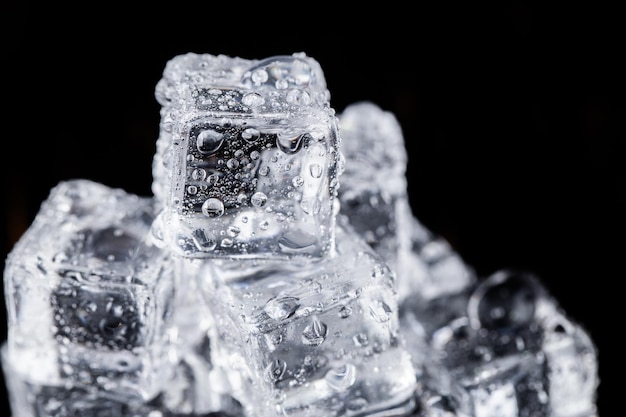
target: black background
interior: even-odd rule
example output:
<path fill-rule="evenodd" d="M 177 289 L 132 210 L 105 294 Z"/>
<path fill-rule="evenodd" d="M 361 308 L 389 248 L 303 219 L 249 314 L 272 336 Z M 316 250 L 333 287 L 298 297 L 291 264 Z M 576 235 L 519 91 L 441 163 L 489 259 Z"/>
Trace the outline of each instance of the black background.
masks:
<path fill-rule="evenodd" d="M 6 255 L 28 226 L 51 188 L 63 179 L 86 178 L 142 195 L 150 195 L 151 163 L 158 134 L 159 110 L 153 91 L 168 59 L 186 52 L 221 54 L 253 59 L 302 51 L 319 61 L 325 73 L 333 107 L 339 112 L 349 104 L 366 99 L 395 114 L 403 129 L 409 156 L 408 176 L 410 199 L 416 217 L 434 232 L 445 237 L 481 276 L 509 266 L 535 272 L 571 318 L 585 327 L 598 347 L 601 383 L 598 400 L 601 415 L 617 412 L 617 400 L 609 396 L 622 360 L 612 353 L 621 342 L 624 299 L 620 287 L 624 280 L 623 263 L 624 163 L 617 144 L 624 141 L 623 69 L 618 66 L 624 52 L 622 24 L 618 11 L 599 2 L 552 3 L 548 6 L 518 1 L 510 2 L 396 6 L 391 3 L 351 6 L 296 3 L 281 5 L 277 3 L 198 5 L 177 2 L 136 10 L 90 5 L 80 9 L 7 2 L 2 7 L 2 171 L 2 255 Z M 1 331 L 6 338 L 6 316 L 1 316 Z M 3 410 L 9 408 L 3 396 Z"/>

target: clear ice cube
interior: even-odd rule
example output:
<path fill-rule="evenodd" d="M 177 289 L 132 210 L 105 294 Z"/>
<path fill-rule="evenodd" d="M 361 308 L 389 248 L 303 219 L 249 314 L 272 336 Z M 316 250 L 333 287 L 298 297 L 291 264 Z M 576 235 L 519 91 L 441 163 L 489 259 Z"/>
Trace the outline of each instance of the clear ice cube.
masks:
<path fill-rule="evenodd" d="M 156 97 L 161 106 L 160 132 L 153 164 L 153 192 L 163 208 L 153 230 L 156 237 L 179 254 L 189 257 L 235 256 L 240 257 L 321 257 L 332 250 L 338 160 L 336 116 L 330 106 L 324 75 L 318 62 L 302 53 L 257 60 L 189 53 L 175 57 L 168 62 L 156 89 Z"/>
<path fill-rule="evenodd" d="M 416 384 L 416 372 L 404 347 L 398 326 L 397 303 L 393 274 L 377 254 L 357 235 L 349 229 L 336 227 L 336 254 L 316 262 L 302 262 L 213 260 L 198 267 L 199 274 L 205 275 L 205 294 L 212 308 L 216 324 L 214 337 L 215 355 L 213 361 L 217 366 L 223 366 L 236 399 L 255 417 L 299 416 L 344 416 L 377 414 L 398 415 L 409 412 L 414 405 L 413 396 Z"/>
<path fill-rule="evenodd" d="M 153 207 L 150 199 L 142 198 L 86 180 L 74 180 L 61 183 L 52 189 L 48 198 L 42 205 L 31 226 L 21 238 L 8 256 L 4 273 L 8 315 L 7 356 L 16 372 L 32 383 L 55 384 L 68 381 L 147 398 L 153 396 L 168 366 L 164 366 L 168 348 L 167 317 L 173 292 L 166 253 L 145 241 L 153 216 Z"/>
<path fill-rule="evenodd" d="M 241 417 L 241 413 L 221 411 L 204 413 L 194 412 L 175 411 L 168 408 L 162 396 L 146 401 L 134 396 L 126 397 L 84 385 L 41 383 L 32 382 L 25 376 L 16 371 L 12 361 L 7 355 L 7 347 L 5 343 L 1 350 L 4 374 L 7 385 L 11 407 L 12 417 Z"/>
<path fill-rule="evenodd" d="M 400 314 L 401 327 L 416 367 L 423 369 L 426 381 L 425 393 L 432 396 L 441 393 L 452 396 L 456 412 L 473 417 L 504 417 L 540 416 L 559 417 L 596 416 L 595 395 L 598 382 L 595 349 L 585 331 L 565 316 L 534 274 L 511 270 L 501 270 L 479 281 L 470 290 L 427 304 L 420 303 L 404 304 Z"/>
<path fill-rule="evenodd" d="M 357 102 L 335 117 L 321 66 L 302 52 L 256 60 L 218 55 L 188 53 L 169 60 L 155 91 L 161 118 L 152 169 L 154 197 L 142 197 L 87 180 L 64 181 L 53 188 L 32 223 L 5 260 L 4 281 L 8 320 L 8 337 L 0 352 L 11 408 L 15 417 L 359 417 L 371 416 L 452 417 L 597 417 L 595 398 L 598 381 L 596 348 L 585 330 L 566 315 L 533 274 L 506 269 L 480 279 L 444 239 L 427 229 L 413 214 L 408 201 L 406 171 L 408 159 L 400 126 L 394 115 L 369 102 Z"/>
<path fill-rule="evenodd" d="M 338 195 L 341 206 L 340 212 L 366 240 L 385 260 L 396 273 L 398 295 L 401 303 L 405 298 L 418 296 L 425 299 L 431 299 L 449 293 L 457 292 L 470 285 L 476 279 L 473 271 L 452 248 L 444 238 L 433 233 L 417 220 L 411 209 L 407 193 L 406 168 L 408 159 L 401 127 L 393 114 L 370 102 L 359 102 L 347 106 L 339 116 L 339 125 L 341 140 L 341 152 L 345 159 L 340 179 Z"/>

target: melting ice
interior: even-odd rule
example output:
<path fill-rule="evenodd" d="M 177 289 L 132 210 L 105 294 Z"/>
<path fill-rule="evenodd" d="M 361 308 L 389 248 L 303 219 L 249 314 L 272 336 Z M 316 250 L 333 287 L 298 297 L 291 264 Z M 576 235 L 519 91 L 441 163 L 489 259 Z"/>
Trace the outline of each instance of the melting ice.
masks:
<path fill-rule="evenodd" d="M 337 417 L 360 416 L 460 417 L 596 417 L 597 359 L 594 344 L 582 327 L 570 319 L 533 273 L 504 269 L 479 277 L 442 237 L 427 229 L 412 213 L 407 194 L 406 165 L 408 161 L 401 127 L 393 114 L 370 102 L 353 103 L 338 114 L 332 107 L 321 65 L 303 53 L 254 60 L 218 55 L 188 53 L 169 60 L 155 90 L 161 117 L 152 168 L 152 196 L 139 196 L 87 180 L 63 181 L 51 190 L 33 222 L 8 255 L 4 275 L 9 334 L 2 350 L 2 364 L 14 417 L 114 416 L 119 417 Z"/>

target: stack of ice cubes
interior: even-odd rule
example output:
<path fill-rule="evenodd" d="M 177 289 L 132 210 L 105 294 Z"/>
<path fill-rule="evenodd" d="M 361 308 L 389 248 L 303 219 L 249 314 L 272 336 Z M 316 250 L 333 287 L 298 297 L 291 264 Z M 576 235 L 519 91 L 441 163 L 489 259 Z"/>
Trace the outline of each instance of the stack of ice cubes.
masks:
<path fill-rule="evenodd" d="M 408 160 L 401 128 L 394 115 L 369 102 L 354 103 L 336 115 L 320 64 L 304 53 L 254 60 L 218 55 L 188 53 L 169 60 L 155 91 L 161 107 L 161 123 L 152 167 L 154 196 L 139 196 L 88 180 L 66 180 L 54 187 L 30 226 L 7 257 L 4 276 L 8 321 L 7 341 L 2 348 L 2 363 L 14 417 L 212 417 L 330 417 L 369 416 L 452 417 L 595 417 L 598 380 L 596 350 L 586 331 L 567 317 L 536 276 L 524 271 L 502 270 L 480 278 L 446 240 L 427 229 L 414 217 L 409 204 L 405 171 Z"/>

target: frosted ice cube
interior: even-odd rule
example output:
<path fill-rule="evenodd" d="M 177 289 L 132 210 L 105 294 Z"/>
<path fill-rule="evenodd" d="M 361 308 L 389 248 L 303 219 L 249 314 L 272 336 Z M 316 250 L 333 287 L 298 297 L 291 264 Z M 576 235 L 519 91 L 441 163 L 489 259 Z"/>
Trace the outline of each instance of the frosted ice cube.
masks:
<path fill-rule="evenodd" d="M 8 322 L 7 355 L 16 373 L 35 384 L 53 385 L 68 381 L 148 398 L 158 391 L 159 383 L 167 372 L 168 343 L 167 318 L 173 292 L 170 269 L 166 254 L 145 239 L 154 216 L 152 200 L 140 197 L 87 180 L 74 180 L 61 183 L 51 190 L 31 225 L 16 244 L 7 258 L 4 274 Z"/>
<path fill-rule="evenodd" d="M 431 387 L 435 392 L 452 393 L 459 412 L 473 417 L 510 416 L 517 417 L 535 415 L 555 417 L 594 416 L 597 381 L 595 350 L 587 334 L 560 311 L 557 304 L 533 274 L 511 270 L 501 270 L 478 282 L 472 289 L 425 305 L 421 303 L 405 304 L 400 314 L 402 330 L 416 367 L 424 369 L 424 373 L 432 382 Z"/>
<path fill-rule="evenodd" d="M 153 191 L 163 210 L 154 226 L 154 235 L 177 253 L 190 257 L 236 256 L 241 257 L 320 257 L 332 250 L 337 176 L 337 135 L 336 118 L 329 104 L 329 95 L 322 70 L 316 61 L 302 53 L 256 60 L 191 53 L 175 57 L 168 62 L 156 89 L 156 96 L 161 106 L 160 132 L 153 164 Z"/>
<path fill-rule="evenodd" d="M 397 304 L 392 272 L 373 250 L 351 230 L 338 226 L 335 254 L 317 262 L 244 261 L 222 260 L 204 261 L 199 269 L 205 276 L 205 293 L 215 315 L 214 364 L 224 367 L 235 397 L 254 417 L 277 416 L 339 416 L 375 414 L 384 410 L 390 415 L 408 413 L 414 405 L 413 396 L 416 384 L 416 372 L 406 351 L 398 327 Z"/>
<path fill-rule="evenodd" d="M 339 116 L 339 125 L 341 140 L 341 152 L 345 158 L 345 166 L 342 171 L 338 195 L 341 205 L 340 213 L 348 218 L 350 223 L 383 258 L 396 273 L 400 303 L 407 297 L 418 297 L 428 299 L 459 291 L 468 286 L 475 280 L 474 272 L 442 237 L 436 235 L 419 222 L 412 212 L 407 194 L 406 167 L 408 160 L 402 130 L 395 116 L 370 102 L 360 102 L 348 105 Z"/>

